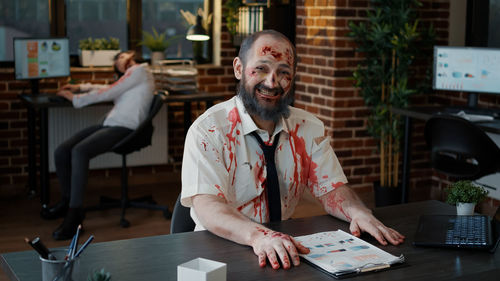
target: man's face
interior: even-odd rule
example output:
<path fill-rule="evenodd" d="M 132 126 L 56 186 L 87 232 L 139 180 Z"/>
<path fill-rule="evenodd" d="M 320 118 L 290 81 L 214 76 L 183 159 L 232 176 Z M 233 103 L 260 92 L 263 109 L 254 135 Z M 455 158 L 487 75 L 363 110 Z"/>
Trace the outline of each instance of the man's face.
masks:
<path fill-rule="evenodd" d="M 121 53 L 115 63 L 115 64 L 117 68 L 121 73 L 125 73 L 125 72 L 129 67 L 133 65 L 135 61 L 134 62 L 135 53 L 131 52 L 126 52 L 128 53 Z"/>
<path fill-rule="evenodd" d="M 277 121 L 279 117 L 283 116 L 288 117 L 288 106 L 293 99 L 292 92 L 294 73 L 293 51 L 289 43 L 281 39 L 276 39 L 268 35 L 263 35 L 255 41 L 252 47 L 247 53 L 247 58 L 246 65 L 243 66 L 239 58 L 235 59 L 234 65 L 236 78 L 241 80 L 239 87 L 239 94 L 242 98 L 245 105 L 250 114 L 254 114 L 265 120 L 270 120 Z"/>

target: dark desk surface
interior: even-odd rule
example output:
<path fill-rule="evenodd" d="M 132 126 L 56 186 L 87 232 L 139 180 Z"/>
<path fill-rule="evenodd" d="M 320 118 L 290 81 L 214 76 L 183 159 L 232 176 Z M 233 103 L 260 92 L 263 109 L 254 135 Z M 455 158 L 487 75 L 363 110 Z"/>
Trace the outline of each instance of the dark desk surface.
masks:
<path fill-rule="evenodd" d="M 442 112 L 446 112 L 446 107 L 440 106 L 428 106 L 424 107 L 418 106 L 410 107 L 405 109 L 401 108 L 395 108 L 397 107 L 392 108 L 392 111 L 397 114 L 420 120 L 426 121 L 431 118 L 435 114 Z M 492 121 L 488 121 L 474 122 L 480 128 L 487 132 L 493 133 L 500 134 L 500 119 L 496 119 Z"/>
<path fill-rule="evenodd" d="M 227 263 L 227 280 L 332 280 L 332 278 L 304 263 L 289 270 L 274 270 L 270 267 L 262 268 L 258 267 L 257 258 L 250 247 L 242 246 L 215 236 L 206 231 L 194 232 L 91 244 L 82 256 L 81 267 L 81 277 L 77 280 L 86 280 L 87 272 L 104 267 L 112 274 L 112 280 L 177 280 L 176 266 L 197 257 L 202 257 Z M 406 258 L 406 266 L 391 270 L 356 277 L 356 280 L 439 280 L 460 278 L 464 280 L 478 280 L 477 276 L 481 276 L 480 280 L 497 280 L 500 269 L 500 249 L 494 254 L 482 251 L 418 248 L 411 245 L 420 214 L 455 214 L 455 208 L 439 201 L 425 201 L 376 209 L 374 213 L 385 223 L 406 235 L 406 242 L 400 246 L 386 246 L 381 248 L 395 255 L 404 254 Z M 40 280 L 41 266 L 38 257 L 34 251 L 25 251 L 3 254 L 0 258 L 0 263 L 3 269 L 12 280 Z M 273 229 L 297 236 L 323 231 L 335 230 L 339 228 L 348 231 L 348 224 L 327 215 L 307 218 L 295 219 L 272 224 Z M 372 237 L 362 236 L 368 242 L 378 245 Z"/>

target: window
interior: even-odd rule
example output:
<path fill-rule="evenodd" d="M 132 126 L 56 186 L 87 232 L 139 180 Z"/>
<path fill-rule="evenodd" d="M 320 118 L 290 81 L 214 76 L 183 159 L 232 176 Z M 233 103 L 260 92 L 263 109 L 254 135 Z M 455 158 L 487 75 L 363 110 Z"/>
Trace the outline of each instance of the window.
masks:
<path fill-rule="evenodd" d="M 102 38 L 117 37 L 120 41 L 121 50 L 133 49 L 137 50 L 137 44 L 142 37 L 141 30 L 151 31 L 153 26 L 159 33 L 166 32 L 167 37 L 179 36 L 166 51 L 166 58 L 193 58 L 193 48 L 192 43 L 184 38 L 189 26 L 180 13 L 181 9 L 196 15 L 198 8 L 207 8 L 212 15 L 212 30 L 206 30 L 211 36 L 210 42 L 205 43 L 204 48 L 213 49 L 213 61 L 214 65 L 220 63 L 221 0 L 77 0 L 0 0 L 0 62 L 13 62 L 13 37 L 31 37 L 68 36 L 71 55 L 77 55 L 79 40 L 90 37 L 95 38 Z M 148 48 L 142 48 L 143 57 L 147 60 L 150 56 Z"/>
<path fill-rule="evenodd" d="M 68 36 L 70 40 L 70 53 L 75 55 L 78 54 L 79 40 L 90 37 L 94 39 L 99 38 L 105 38 L 114 37 L 119 39 L 120 43 L 120 48 L 124 50 L 128 49 L 127 44 L 128 39 L 127 32 L 127 0 L 109 0 L 105 1 L 99 0 L 66 0 L 66 28 Z"/>
<path fill-rule="evenodd" d="M 181 15 L 180 10 L 182 9 L 196 15 L 198 8 L 203 8 L 204 4 L 204 0 L 142 0 L 142 26 L 145 31 L 151 32 L 153 27 L 160 33 L 166 32 L 167 38 L 177 36 L 178 39 L 174 40 L 171 45 L 167 50 L 165 54 L 167 58 L 188 58 L 192 57 L 192 43 L 184 38 L 189 25 Z M 142 52 L 144 58 L 150 58 L 150 50 L 143 46 Z"/>
<path fill-rule="evenodd" d="M 13 61 L 13 37 L 46 37 L 50 35 L 49 10 L 49 1 L 29 0 L 0 0 L 0 61 Z"/>

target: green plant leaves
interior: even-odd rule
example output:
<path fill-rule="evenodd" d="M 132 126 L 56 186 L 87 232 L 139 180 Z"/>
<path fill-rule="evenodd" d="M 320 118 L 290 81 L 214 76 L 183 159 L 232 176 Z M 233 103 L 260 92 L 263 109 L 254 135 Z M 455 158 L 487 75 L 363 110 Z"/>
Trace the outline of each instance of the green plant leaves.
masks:
<path fill-rule="evenodd" d="M 416 0 L 371 0 L 372 9 L 367 12 L 367 20 L 358 23 L 350 22 L 349 27 L 351 31 L 347 34 L 357 43 L 356 52 L 363 54 L 363 59 L 353 73 L 353 78 L 366 104 L 370 108 L 372 113 L 369 118 L 368 131 L 375 139 L 380 139 L 382 135 L 396 137 L 401 137 L 403 128 L 402 120 L 391 115 L 391 107 L 397 107 L 404 108 L 408 106 L 409 97 L 425 87 L 417 87 L 410 85 L 408 80 L 415 72 L 412 68 L 413 63 L 422 52 L 422 48 L 431 48 L 435 34 L 432 27 L 421 28 L 415 9 L 423 4 Z"/>
<path fill-rule="evenodd" d="M 109 41 L 105 38 L 100 38 L 94 39 L 90 37 L 87 37 L 89 38 L 79 40 L 79 48 L 82 50 L 119 50 L 120 48 L 119 43 L 119 39 L 114 37 L 109 37 Z"/>
<path fill-rule="evenodd" d="M 481 187 L 474 184 L 470 181 L 466 180 L 462 180 L 454 183 L 445 190 L 449 193 L 448 194 L 446 202 L 450 204 L 463 203 L 478 203 L 485 199 L 488 193 L 488 191 Z"/>
<path fill-rule="evenodd" d="M 166 32 L 160 33 L 158 33 L 156 29 L 153 27 L 152 29 L 152 33 L 147 31 L 142 31 L 143 36 L 143 40 L 141 40 L 138 44 L 138 45 L 142 45 L 147 47 L 148 48 L 153 52 L 163 52 L 174 42 L 180 38 L 179 34 L 178 36 L 173 36 L 167 39 L 166 36 Z"/>
<path fill-rule="evenodd" d="M 227 0 L 226 2 L 225 0 L 223 12 L 226 19 L 226 26 L 231 35 L 234 36 L 236 33 L 238 26 L 239 18 L 238 20 L 239 12 L 239 7 L 242 6 L 242 0 Z"/>
<path fill-rule="evenodd" d="M 111 279 L 111 275 L 108 271 L 107 273 L 103 267 L 100 271 L 97 271 L 97 270 L 92 273 L 92 275 L 89 274 L 87 280 L 88 281 L 108 281 Z"/>

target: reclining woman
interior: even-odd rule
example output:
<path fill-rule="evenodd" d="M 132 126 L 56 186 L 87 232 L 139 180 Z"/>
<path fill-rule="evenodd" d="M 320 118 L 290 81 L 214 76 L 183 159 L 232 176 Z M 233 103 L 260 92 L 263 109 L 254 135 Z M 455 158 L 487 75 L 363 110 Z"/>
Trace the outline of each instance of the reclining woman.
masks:
<path fill-rule="evenodd" d="M 54 156 L 57 176 L 60 184 L 61 196 L 61 201 L 50 208 L 42 209 L 41 216 L 46 219 L 53 219 L 64 217 L 64 221 L 53 233 L 53 237 L 57 240 L 71 239 L 76 232 L 78 225 L 82 223 L 84 219 L 83 199 L 87 182 L 89 163 L 90 159 L 107 152 L 119 141 L 135 130 L 147 115 L 153 98 L 154 84 L 154 79 L 148 68 L 147 64 L 138 64 L 135 59 L 135 51 L 126 51 L 114 56 L 114 67 L 119 77 L 117 81 L 110 85 L 85 84 L 75 85 L 64 85 L 57 94 L 71 101 L 75 108 L 80 108 L 90 104 L 108 101 L 112 101 L 114 105 L 107 115 L 102 124 L 93 125 L 80 131 L 58 146 Z"/>

